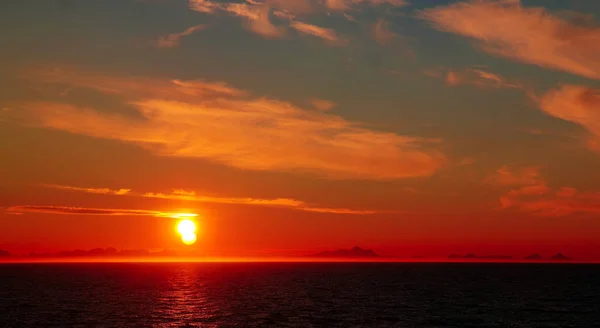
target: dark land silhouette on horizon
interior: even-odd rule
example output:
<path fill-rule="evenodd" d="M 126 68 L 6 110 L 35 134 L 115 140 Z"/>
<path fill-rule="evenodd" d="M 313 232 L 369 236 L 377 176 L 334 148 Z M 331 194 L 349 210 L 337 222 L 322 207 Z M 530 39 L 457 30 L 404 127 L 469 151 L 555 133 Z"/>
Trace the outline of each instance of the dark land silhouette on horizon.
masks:
<path fill-rule="evenodd" d="M 514 257 L 507 255 L 492 255 L 478 256 L 474 254 L 470 253 L 465 255 L 451 254 L 448 257 L 448 259 L 489 259 L 506 260 L 511 259 Z"/>
<path fill-rule="evenodd" d="M 193 249 L 176 251 L 171 249 L 166 249 L 154 251 L 143 249 L 122 250 L 112 247 L 106 248 L 97 248 L 86 250 L 79 249 L 62 251 L 51 253 L 41 253 L 33 252 L 26 254 L 19 255 L 12 253 L 7 250 L 0 249 L 0 258 L 27 259 L 77 258 L 138 258 L 161 257 L 165 258 L 172 257 L 203 257 L 207 255 Z M 358 246 L 349 249 L 329 250 L 299 257 L 310 258 L 328 258 L 332 259 L 341 258 L 370 259 L 368 258 L 393 259 L 428 259 L 428 257 L 422 256 L 412 256 L 407 258 L 390 256 L 382 256 L 371 249 L 364 249 Z M 515 259 L 509 255 L 478 255 L 471 253 L 462 255 L 453 253 L 447 256 L 447 260 L 494 260 L 503 261 Z M 545 260 L 556 261 L 569 261 L 573 259 L 566 256 L 562 253 L 558 253 L 545 259 L 540 253 L 535 253 L 520 259 L 531 261 L 541 261 Z"/>
<path fill-rule="evenodd" d="M 552 260 L 564 261 L 565 260 L 570 260 L 572 259 L 566 256 L 561 253 L 559 253 L 551 257 Z"/>
<path fill-rule="evenodd" d="M 543 256 L 539 255 L 541 254 L 536 253 L 525 257 L 524 259 L 529 260 L 543 260 Z"/>

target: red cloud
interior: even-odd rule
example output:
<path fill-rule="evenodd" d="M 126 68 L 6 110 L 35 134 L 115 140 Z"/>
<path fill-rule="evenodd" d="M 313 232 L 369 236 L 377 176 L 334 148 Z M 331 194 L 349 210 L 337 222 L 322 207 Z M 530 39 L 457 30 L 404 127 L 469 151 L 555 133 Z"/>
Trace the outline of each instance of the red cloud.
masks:
<path fill-rule="evenodd" d="M 581 213 L 594 214 L 600 213 L 600 192 L 581 192 L 574 188 L 568 187 L 562 187 L 557 190 L 553 190 L 540 175 L 538 169 L 526 168 L 511 171 L 505 166 L 497 171 L 495 175 L 497 179 L 495 180 L 499 185 L 512 186 L 518 185 L 519 187 L 508 191 L 501 196 L 499 200 L 503 209 L 514 208 L 519 210 L 537 215 L 554 216 L 563 216 Z"/>
<path fill-rule="evenodd" d="M 490 183 L 502 186 L 521 185 L 531 185 L 540 184 L 543 180 L 540 174 L 539 168 L 534 166 L 518 168 L 506 166 L 502 166 L 492 175 L 485 180 Z"/>

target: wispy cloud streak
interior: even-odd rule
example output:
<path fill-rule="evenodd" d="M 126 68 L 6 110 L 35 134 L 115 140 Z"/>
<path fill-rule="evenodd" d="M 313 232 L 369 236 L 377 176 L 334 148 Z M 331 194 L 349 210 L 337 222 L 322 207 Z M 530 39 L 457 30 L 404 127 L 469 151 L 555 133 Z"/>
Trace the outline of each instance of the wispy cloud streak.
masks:
<path fill-rule="evenodd" d="M 98 194 L 107 194 L 121 196 L 131 196 L 148 198 L 178 200 L 203 203 L 230 204 L 280 207 L 303 211 L 325 213 L 339 214 L 362 215 L 377 214 L 379 211 L 365 210 L 357 210 L 345 208 L 333 208 L 313 206 L 303 201 L 287 198 L 277 198 L 269 199 L 246 197 L 226 197 L 198 195 L 195 191 L 191 190 L 174 189 L 170 193 L 154 192 L 143 192 L 145 193 L 129 192 L 130 189 L 120 189 L 128 191 L 126 193 L 108 189 L 109 188 L 88 188 L 54 185 L 42 185 L 50 188 L 54 188 L 71 191 Z M 19 213 L 15 209 L 10 213 Z M 68 212 L 70 208 L 66 208 L 65 212 Z M 146 213 L 143 210 L 139 215 Z M 119 213 L 120 209 L 115 211 Z M 61 211 L 64 208 L 60 207 Z M 34 208 L 28 211 L 34 210 Z"/>
<path fill-rule="evenodd" d="M 519 82 L 509 80 L 499 74 L 495 73 L 479 68 L 467 68 L 465 69 L 437 69 L 424 71 L 427 75 L 443 79 L 446 84 L 453 87 L 463 85 L 468 85 L 483 89 L 525 89 L 525 87 Z"/>
<path fill-rule="evenodd" d="M 125 195 L 129 193 L 132 189 L 120 189 L 98 188 L 83 188 L 68 186 L 57 185 L 47 184 L 41 185 L 49 188 L 61 189 L 65 190 L 76 191 L 95 194 L 121 195 Z"/>
<path fill-rule="evenodd" d="M 564 85 L 549 91 L 537 99 L 540 109 L 544 112 L 552 116 L 578 125 L 585 129 L 589 134 L 587 141 L 587 146 L 594 151 L 600 152 L 600 89 L 595 89 L 579 85 Z"/>
<path fill-rule="evenodd" d="M 490 54 L 544 67 L 559 70 L 594 79 L 600 79 L 600 27 L 588 24 L 580 24 L 553 14 L 544 8 L 523 6 L 519 0 L 470 0 L 423 10 L 418 16 L 431 22 L 436 29 L 468 37 L 477 41 L 480 48 Z"/>
<path fill-rule="evenodd" d="M 12 206 L 7 209 L 7 213 L 42 213 L 51 214 L 74 215 L 95 215 L 118 216 L 141 216 L 164 217 L 171 217 L 178 213 L 171 213 L 151 210 L 129 209 L 118 209 L 96 208 L 61 206 L 47 206 L 25 205 L 21 205 L 19 206 Z"/>
<path fill-rule="evenodd" d="M 325 28 L 318 26 L 298 21 L 293 21 L 290 25 L 291 27 L 304 34 L 310 35 L 319 38 L 323 40 L 327 43 L 331 45 L 337 46 L 341 46 L 346 45 L 348 41 L 340 37 L 334 30 L 329 28 Z"/>
<path fill-rule="evenodd" d="M 196 25 L 198 26 L 193 26 L 180 33 L 171 34 L 159 37 L 155 42 L 155 45 L 160 48 L 171 48 L 179 46 L 181 38 L 188 36 L 198 31 L 206 29 L 206 25 Z"/>
<path fill-rule="evenodd" d="M 124 102 L 136 110 L 142 118 L 55 102 L 27 102 L 20 113 L 29 124 L 88 136 L 119 140 L 136 144 L 158 155 L 203 158 L 241 169 L 303 172 L 333 179 L 393 179 L 431 175 L 445 164 L 445 157 L 435 149 L 439 141 L 368 129 L 333 114 L 300 108 L 287 102 L 266 98 L 250 98 L 247 93 L 220 82 L 143 79 L 127 77 L 123 78 L 60 69 L 59 74 L 28 74 L 29 78 L 40 82 L 57 83 L 92 89 L 121 97 Z"/>

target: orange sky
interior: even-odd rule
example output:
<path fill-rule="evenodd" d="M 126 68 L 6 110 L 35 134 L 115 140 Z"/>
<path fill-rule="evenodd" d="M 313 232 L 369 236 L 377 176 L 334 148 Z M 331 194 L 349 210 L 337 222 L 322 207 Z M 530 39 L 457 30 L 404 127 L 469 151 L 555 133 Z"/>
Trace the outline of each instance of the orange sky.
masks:
<path fill-rule="evenodd" d="M 600 29 L 594 16 L 600 15 L 600 2 L 565 1 L 559 4 L 536 0 L 424 1 L 280 1 L 274 4 L 260 2 L 166 1 L 82 1 L 36 3 L 26 0 L 1 11 L 0 19 L 8 25 L 0 33 L 6 49 L 0 57 L 0 248 L 14 254 L 93 248 L 193 250 L 205 257 L 295 256 L 358 245 L 392 257 L 420 256 L 442 258 L 449 254 L 510 255 L 520 258 L 537 252 L 547 257 L 560 252 L 580 260 L 600 260 Z M 198 213 L 199 239 L 193 246 L 182 245 L 172 213 Z"/>

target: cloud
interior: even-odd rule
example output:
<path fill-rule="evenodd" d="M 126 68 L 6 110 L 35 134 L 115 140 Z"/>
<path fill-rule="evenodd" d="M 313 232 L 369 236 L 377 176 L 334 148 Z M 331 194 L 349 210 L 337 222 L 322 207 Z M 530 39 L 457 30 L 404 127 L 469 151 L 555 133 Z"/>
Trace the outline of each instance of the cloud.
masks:
<path fill-rule="evenodd" d="M 386 4 L 397 7 L 401 7 L 408 6 L 409 2 L 405 0 L 355 0 L 355 2 L 362 3 L 366 2 L 372 5 L 377 6 Z"/>
<path fill-rule="evenodd" d="M 315 25 L 305 23 L 298 21 L 293 21 L 290 26 L 300 32 L 309 35 L 311 35 L 324 40 L 327 44 L 338 46 L 343 46 L 348 44 L 348 41 L 339 37 L 334 29 L 320 27 Z"/>
<path fill-rule="evenodd" d="M 249 28 L 252 31 L 266 38 L 279 38 L 283 37 L 286 33 L 285 29 L 281 27 L 276 26 L 272 24 L 269 18 L 270 12 L 270 8 L 267 6 L 265 6 L 259 10 L 258 14 L 258 18 L 250 21 Z"/>
<path fill-rule="evenodd" d="M 180 33 L 171 34 L 164 36 L 159 37 L 156 41 L 155 45 L 160 48 L 172 48 L 178 46 L 180 43 L 180 39 L 186 36 L 188 36 L 198 31 L 204 30 L 206 27 L 206 25 L 196 25 L 198 26 L 193 26 Z"/>
<path fill-rule="evenodd" d="M 183 194 L 179 189 L 170 194 L 148 192 L 141 195 L 143 197 L 151 198 L 184 200 L 191 201 L 213 203 L 239 204 L 250 205 L 282 206 L 287 207 L 298 207 L 305 206 L 304 202 L 292 199 L 285 198 L 267 199 L 245 198 L 221 197 L 201 196 L 192 191 L 185 191 Z"/>
<path fill-rule="evenodd" d="M 282 11 L 300 15 L 304 15 L 314 13 L 317 9 L 313 2 L 308 0 L 267 0 L 265 3 L 275 8 L 282 10 Z"/>
<path fill-rule="evenodd" d="M 358 22 L 358 20 L 353 16 L 346 13 L 344 13 L 343 16 L 347 21 L 354 22 Z"/>
<path fill-rule="evenodd" d="M 563 71 L 593 79 L 600 79 L 600 27 L 583 24 L 554 15 L 543 8 L 522 6 L 520 0 L 472 0 L 426 9 L 420 12 L 419 17 L 432 23 L 434 27 L 440 30 L 464 36 L 479 42 L 478 46 L 484 51 L 493 55 L 552 69 Z"/>
<path fill-rule="evenodd" d="M 541 177 L 539 169 L 532 167 L 526 167 L 518 169 L 514 168 L 509 169 L 507 166 L 502 166 L 493 176 L 493 182 L 500 186 L 509 186 L 516 187 L 506 192 L 500 196 L 499 201 L 502 209 L 506 209 L 513 208 L 518 210 L 536 215 L 549 216 L 564 216 L 576 214 L 596 214 L 600 213 L 600 192 L 580 192 L 576 189 L 571 187 L 562 187 L 558 189 L 554 189 L 548 186 L 547 182 Z"/>
<path fill-rule="evenodd" d="M 556 89 L 551 90 L 537 99 L 540 109 L 544 112 L 554 117 L 570 122 L 574 123 L 582 127 L 590 134 L 587 145 L 591 149 L 600 152 L 600 90 L 578 85 L 563 85 Z"/>
<path fill-rule="evenodd" d="M 246 28 L 266 38 L 282 38 L 287 33 L 283 27 L 279 27 L 272 24 L 269 17 L 271 10 L 269 6 L 265 5 L 251 5 L 240 3 L 229 3 L 222 6 L 223 10 L 237 16 L 247 18 Z"/>
<path fill-rule="evenodd" d="M 498 89 L 509 88 L 524 89 L 524 86 L 517 82 L 512 82 L 498 74 L 494 73 L 478 68 L 468 68 L 464 69 L 450 69 L 430 70 L 424 71 L 427 75 L 443 79 L 448 86 L 471 85 L 483 89 Z"/>
<path fill-rule="evenodd" d="M 245 3 L 227 2 L 215 2 L 208 0 L 189 0 L 189 9 L 196 11 L 211 14 L 222 12 L 245 19 L 245 28 L 266 38 L 281 38 L 286 35 L 287 27 L 274 25 L 270 19 L 271 11 L 273 7 L 273 15 L 281 19 L 290 21 L 290 26 L 300 32 L 323 39 L 329 44 L 339 46 L 346 45 L 348 41 L 339 37 L 333 29 L 325 28 L 295 20 L 297 15 L 308 15 L 323 11 L 323 6 L 307 0 L 269 0 L 260 2 L 252 0 Z M 386 4 L 399 7 L 407 5 L 407 1 L 401 0 L 325 0 L 324 5 L 329 10 L 342 12 L 350 9 L 351 4 L 369 4 L 375 6 Z M 176 46 L 181 34 L 175 34 L 171 37 L 161 39 L 161 45 L 168 47 Z M 354 20 L 351 16 L 344 14 L 348 20 Z"/>
<path fill-rule="evenodd" d="M 43 186 L 51 188 L 83 192 L 87 193 L 100 194 L 125 195 L 128 194 L 132 189 L 120 189 L 98 188 L 82 188 L 69 186 L 55 185 L 44 185 Z"/>
<path fill-rule="evenodd" d="M 346 0 L 325 0 L 325 6 L 329 9 L 333 11 L 345 11 L 349 9 L 350 8 Z"/>
<path fill-rule="evenodd" d="M 409 5 L 408 1 L 402 0 L 325 0 L 324 3 L 326 8 L 332 11 L 343 11 L 350 10 L 353 5 L 362 4 L 367 4 L 373 6 L 389 5 L 397 7 L 403 7 Z"/>
<path fill-rule="evenodd" d="M 320 111 L 328 111 L 332 109 L 332 108 L 336 106 L 336 103 L 324 99 L 312 98 L 310 101 L 311 105 L 316 109 Z"/>
<path fill-rule="evenodd" d="M 600 192 L 580 192 L 573 188 L 563 187 L 557 191 L 552 192 L 552 189 L 539 190 L 536 192 L 525 193 L 512 191 L 501 198 L 501 202 L 504 208 L 514 208 L 537 215 L 548 216 L 564 216 L 576 214 L 600 214 Z"/>
<path fill-rule="evenodd" d="M 249 30 L 266 38 L 282 38 L 285 34 L 285 28 L 274 25 L 269 19 L 271 8 L 268 3 L 223 3 L 212 2 L 208 0 L 189 0 L 189 8 L 195 11 L 212 14 L 219 12 L 224 12 L 242 18 L 246 20 L 245 27 Z M 170 40 L 166 40 L 165 45 L 169 45 Z"/>
<path fill-rule="evenodd" d="M 98 72 L 82 70 L 66 67 L 61 68 L 36 68 L 24 70 L 20 77 L 36 82 L 67 85 L 73 87 L 93 89 L 99 92 L 113 95 L 124 96 L 131 98 L 142 98 L 155 97 L 161 99 L 175 99 L 184 101 L 196 99 L 205 96 L 240 97 L 246 95 L 245 91 L 235 88 L 223 82 L 210 82 L 199 80 L 156 79 L 127 76 L 113 76 Z"/>
<path fill-rule="evenodd" d="M 189 8 L 194 11 L 206 13 L 213 13 L 217 10 L 221 9 L 220 8 L 219 4 L 213 2 L 208 0 L 189 0 Z"/>
<path fill-rule="evenodd" d="M 7 213 L 40 213 L 53 214 L 76 215 L 96 215 L 119 216 L 142 216 L 165 217 L 171 217 L 178 213 L 172 213 L 148 210 L 130 209 L 117 209 L 95 208 L 74 207 L 64 206 L 47 206 L 25 205 L 20 206 L 12 206 L 7 209 Z"/>
<path fill-rule="evenodd" d="M 112 111 L 99 111 L 93 108 L 55 102 L 29 102 L 21 104 L 20 114 L 27 123 L 39 127 L 50 128 L 93 137 L 118 140 L 135 144 L 159 155 L 179 157 L 202 158 L 241 169 L 296 172 L 334 179 L 368 179 L 383 180 L 430 176 L 445 164 L 445 157 L 435 149 L 440 141 L 368 129 L 335 115 L 301 108 L 286 102 L 265 98 L 251 98 L 246 93 L 223 83 L 110 77 L 100 74 L 89 74 L 60 70 L 61 74 L 49 75 L 29 75 L 35 80 L 89 88 L 117 96 L 134 109 L 137 115 L 127 115 Z"/>
<path fill-rule="evenodd" d="M 143 194 L 143 197 L 153 198 L 185 200 L 190 201 L 214 203 L 253 205 L 284 207 L 296 210 L 311 212 L 339 214 L 364 215 L 377 214 L 379 211 L 365 210 L 358 210 L 343 208 L 332 208 L 314 207 L 302 201 L 286 198 L 266 199 L 244 198 L 231 198 L 221 197 L 201 196 L 197 195 L 193 192 L 182 195 L 174 192 L 170 194 L 156 193 L 147 193 Z"/>
<path fill-rule="evenodd" d="M 341 214 L 364 215 L 369 215 L 374 214 L 381 213 L 380 211 L 362 210 L 356 210 L 337 208 L 321 208 L 307 207 L 302 209 L 302 210 L 310 212 L 322 213 L 337 214 Z"/>
<path fill-rule="evenodd" d="M 376 23 L 373 25 L 372 32 L 373 37 L 378 43 L 383 45 L 391 43 L 399 37 L 396 33 L 392 32 L 389 27 L 389 22 L 383 19 L 378 19 Z"/>
<path fill-rule="evenodd" d="M 540 184 L 543 180 L 543 179 L 540 173 L 539 167 L 532 166 L 519 168 L 507 166 L 501 166 L 496 172 L 486 179 L 486 182 L 492 184 L 500 186 L 530 185 Z"/>
<path fill-rule="evenodd" d="M 466 166 L 474 164 L 476 161 L 476 159 L 472 157 L 466 157 L 461 159 L 457 162 L 458 167 L 459 166 Z"/>
<path fill-rule="evenodd" d="M 131 196 L 148 198 L 178 200 L 206 203 L 235 204 L 280 207 L 310 212 L 358 215 L 367 215 L 379 213 L 378 211 L 366 210 L 357 210 L 345 208 L 336 208 L 318 207 L 296 199 L 284 198 L 264 199 L 247 197 L 243 198 L 237 197 L 227 197 L 198 195 L 194 190 L 173 189 L 170 193 L 152 192 L 138 193 L 130 192 L 130 189 L 111 190 L 107 188 L 87 188 L 56 185 L 42 185 L 47 187 L 79 192 L 99 194 L 109 194 L 123 196 Z M 51 208 L 34 206 L 21 210 L 17 207 L 8 210 L 8 214 L 22 214 L 23 212 L 42 211 L 60 211 L 60 214 L 89 214 L 88 209 L 84 209 L 67 207 L 57 207 L 51 206 Z M 148 215 L 176 217 L 180 217 L 181 213 L 166 213 L 150 211 L 130 210 L 106 210 L 104 211 L 91 211 L 91 214 L 104 215 L 127 215 L 122 213 L 134 213 L 130 215 Z M 127 192 L 120 192 L 123 190 L 127 190 Z"/>

